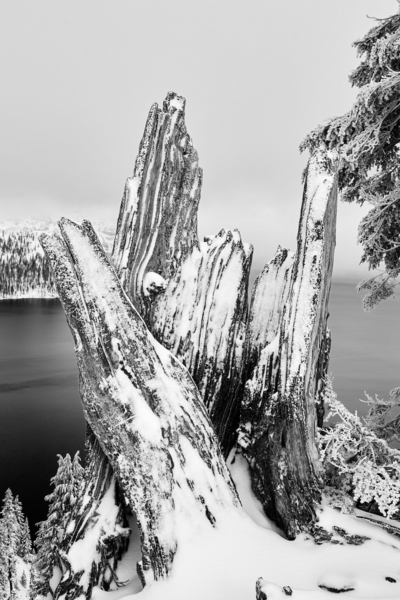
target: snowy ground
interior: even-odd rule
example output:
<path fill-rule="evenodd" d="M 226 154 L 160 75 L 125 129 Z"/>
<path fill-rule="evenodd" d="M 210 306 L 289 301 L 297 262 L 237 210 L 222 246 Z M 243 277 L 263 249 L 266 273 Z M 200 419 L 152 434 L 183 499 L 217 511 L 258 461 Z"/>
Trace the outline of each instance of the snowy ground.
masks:
<path fill-rule="evenodd" d="M 335 533 L 334 542 L 318 545 L 304 534 L 293 541 L 287 541 L 263 514 L 259 504 L 251 492 L 246 463 L 239 455 L 230 467 L 245 509 L 243 512 L 234 511 L 221 514 L 216 528 L 197 528 L 197 524 L 193 522 L 193 530 L 179 532 L 179 548 L 175 559 L 173 572 L 168 580 L 155 583 L 142 590 L 135 572 L 135 564 L 140 556 L 138 533 L 134 533 L 130 549 L 123 561 L 119 573 L 121 580 L 131 579 L 127 586 L 113 592 L 104 592 L 98 589 L 94 590 L 93 600 L 125 598 L 148 600 L 247 600 L 255 600 L 256 595 L 255 588 L 256 582 L 261 576 L 265 581 L 262 588 L 269 600 L 284 600 L 287 596 L 283 590 L 284 585 L 291 587 L 293 600 L 321 600 L 332 598 L 332 593 L 319 587 L 342 589 L 349 588 L 345 594 L 345 598 L 400 598 L 400 540 L 378 527 L 358 520 L 351 516 L 342 514 L 324 503 L 319 513 L 320 525 L 331 533 L 334 525 L 343 529 L 349 534 L 372 538 L 360 545 L 348 545 L 340 534 Z"/>

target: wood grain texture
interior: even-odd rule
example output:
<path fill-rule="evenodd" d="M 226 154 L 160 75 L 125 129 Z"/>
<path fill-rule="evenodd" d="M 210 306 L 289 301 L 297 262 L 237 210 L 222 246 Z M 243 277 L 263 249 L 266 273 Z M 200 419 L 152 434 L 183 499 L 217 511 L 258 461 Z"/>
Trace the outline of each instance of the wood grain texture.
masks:
<path fill-rule="evenodd" d="M 225 454 L 228 454 L 235 441 L 243 382 L 243 346 L 247 316 L 247 290 L 253 247 L 243 243 L 239 231 L 223 231 L 200 242 L 197 231 L 197 213 L 201 190 L 202 174 L 195 151 L 185 126 L 185 100 L 175 94 L 169 93 L 161 110 L 156 104 L 151 108 L 132 178 L 128 180 L 121 206 L 113 252 L 113 262 L 125 290 L 157 340 L 168 349 L 187 367 L 199 390 L 210 415 Z"/>
<path fill-rule="evenodd" d="M 223 507 L 238 508 L 239 501 L 199 392 L 185 367 L 155 340 L 123 289 L 93 229 L 87 221 L 80 225 L 64 219 L 60 223 L 61 236 L 43 236 L 42 242 L 55 274 L 57 288 L 74 338 L 79 370 L 81 395 L 85 417 L 110 463 L 124 497 L 125 503 L 136 516 L 141 532 L 142 562 L 139 567 L 143 582 L 149 582 L 169 574 L 177 548 L 176 525 L 187 522 L 189 527 L 213 525 Z"/>
<path fill-rule="evenodd" d="M 320 498 L 320 478 L 321 470 L 316 443 L 317 412 L 316 407 L 321 381 L 321 352 L 326 355 L 326 334 L 329 298 L 335 242 L 337 199 L 337 179 L 335 166 L 318 155 L 310 159 L 305 183 L 297 246 L 286 303 L 282 308 L 282 313 L 275 337 L 261 351 L 260 358 L 246 386 L 242 412 L 239 442 L 251 468 L 253 489 L 263 504 L 265 512 L 280 526 L 291 539 L 315 519 L 315 507 Z"/>

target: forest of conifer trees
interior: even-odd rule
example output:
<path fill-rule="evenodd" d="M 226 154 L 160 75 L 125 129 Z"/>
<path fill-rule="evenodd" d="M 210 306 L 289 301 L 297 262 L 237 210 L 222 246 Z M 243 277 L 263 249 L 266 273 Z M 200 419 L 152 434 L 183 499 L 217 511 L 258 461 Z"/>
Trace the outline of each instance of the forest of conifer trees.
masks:
<path fill-rule="evenodd" d="M 0 299 L 41 297 L 54 298 L 57 294 L 49 264 L 44 254 L 39 241 L 39 232 L 26 228 L 18 229 L 0 229 Z"/>
<path fill-rule="evenodd" d="M 53 276 L 39 239 L 40 235 L 45 231 L 52 231 L 57 226 L 52 222 L 36 222 L 31 220 L 27 223 L 20 223 L 0 224 L 0 299 L 37 298 L 54 298 L 58 296 Z M 106 250 L 110 252 L 113 241 L 113 229 L 106 224 L 99 222 L 97 228 L 99 235 Z"/>

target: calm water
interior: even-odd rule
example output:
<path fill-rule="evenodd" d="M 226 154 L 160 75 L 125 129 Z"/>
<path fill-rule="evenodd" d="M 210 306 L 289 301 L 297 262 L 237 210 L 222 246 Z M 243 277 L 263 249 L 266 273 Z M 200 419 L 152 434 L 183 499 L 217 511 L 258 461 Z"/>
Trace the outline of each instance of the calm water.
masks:
<path fill-rule="evenodd" d="M 49 480 L 57 471 L 57 454 L 74 453 L 80 449 L 83 457 L 85 426 L 78 392 L 77 371 L 71 335 L 58 300 L 35 300 L 0 301 L 0 493 L 1 499 L 8 487 L 19 496 L 32 528 L 36 522 L 46 517 L 47 505 L 42 498 L 51 491 Z"/>
<path fill-rule="evenodd" d="M 74 453 L 79 449 L 83 455 L 85 425 L 79 399 L 76 364 L 71 336 L 61 306 L 57 300 L 0 301 L 0 495 L 2 499 L 8 486 L 20 497 L 32 528 L 36 522 L 45 518 L 47 509 L 42 497 L 50 492 L 49 479 L 55 474 L 57 466 L 57 454 Z M 334 388 L 344 404 L 364 415 L 367 409 L 359 400 L 365 391 L 384 396 L 393 388 L 400 385 L 400 343 L 399 302 L 388 300 L 370 313 L 362 313 L 361 296 L 356 293 L 354 284 L 334 283 L 330 303 L 330 323 L 333 340 L 330 369 L 334 378 Z"/>

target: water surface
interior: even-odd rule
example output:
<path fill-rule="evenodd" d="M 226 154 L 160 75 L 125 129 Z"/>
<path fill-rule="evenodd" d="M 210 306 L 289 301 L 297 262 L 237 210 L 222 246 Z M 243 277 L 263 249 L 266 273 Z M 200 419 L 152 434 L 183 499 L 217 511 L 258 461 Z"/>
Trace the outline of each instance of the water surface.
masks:
<path fill-rule="evenodd" d="M 77 371 L 72 339 L 59 300 L 19 300 L 0 302 L 0 494 L 2 498 L 8 486 L 19 495 L 31 525 L 45 518 L 47 509 L 43 497 L 51 491 L 49 483 L 57 468 L 57 454 L 74 453 L 79 449 L 83 454 L 85 427 L 78 391 Z M 353 411 L 365 414 L 368 407 L 359 402 L 365 391 L 387 397 L 390 389 L 400 386 L 400 344 L 399 301 L 388 300 L 369 313 L 363 313 L 360 295 L 355 292 L 355 284 L 333 283 L 330 304 L 330 325 L 332 332 L 332 349 L 330 367 L 336 392 L 341 400 Z"/>
<path fill-rule="evenodd" d="M 32 300 L 0 301 L 0 497 L 4 497 L 5 491 L 9 486 L 14 494 L 18 494 L 32 527 L 34 523 L 45 518 L 47 510 L 43 497 L 51 491 L 49 480 L 57 471 L 57 454 L 74 453 L 78 450 L 83 451 L 85 427 L 78 391 L 77 369 L 71 336 L 59 300 Z"/>

